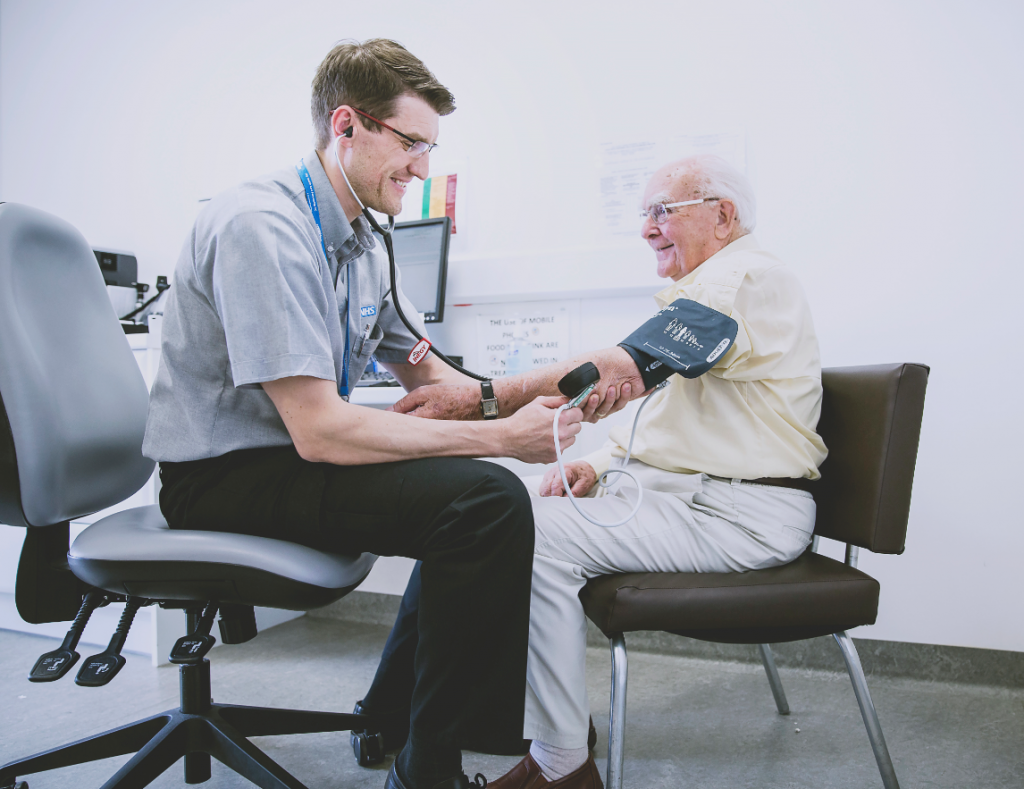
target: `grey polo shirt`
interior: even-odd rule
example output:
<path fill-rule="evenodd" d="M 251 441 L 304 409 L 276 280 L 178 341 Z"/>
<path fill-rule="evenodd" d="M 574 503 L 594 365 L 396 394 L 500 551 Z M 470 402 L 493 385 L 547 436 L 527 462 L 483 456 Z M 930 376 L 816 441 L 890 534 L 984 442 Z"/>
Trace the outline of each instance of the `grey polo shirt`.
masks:
<path fill-rule="evenodd" d="M 341 384 L 348 315 L 349 387 L 360 377 L 371 355 L 385 362 L 405 362 L 416 340 L 403 325 L 392 303 L 386 251 L 362 216 L 349 224 L 315 151 L 303 157 L 314 186 L 329 260 L 326 260 L 300 178 L 293 168 L 252 180 L 213 198 L 200 214 L 178 260 L 164 311 L 161 360 L 151 394 L 143 453 L 154 460 L 175 462 L 215 457 L 237 449 L 290 445 L 288 430 L 260 383 L 292 376 L 312 376 Z M 400 294 L 404 314 L 424 333 L 413 304 Z"/>

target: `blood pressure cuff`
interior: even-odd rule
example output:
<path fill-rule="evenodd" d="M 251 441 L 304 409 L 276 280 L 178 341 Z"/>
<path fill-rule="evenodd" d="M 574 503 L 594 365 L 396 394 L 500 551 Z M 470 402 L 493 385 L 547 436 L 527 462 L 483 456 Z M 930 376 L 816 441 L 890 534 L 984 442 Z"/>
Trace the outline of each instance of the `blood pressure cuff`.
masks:
<path fill-rule="evenodd" d="M 641 373 L 645 389 L 650 389 L 666 380 L 675 372 L 689 379 L 697 378 L 710 370 L 732 345 L 738 332 L 738 325 L 734 319 L 695 301 L 681 298 L 666 306 L 619 344 L 635 361 Z"/>

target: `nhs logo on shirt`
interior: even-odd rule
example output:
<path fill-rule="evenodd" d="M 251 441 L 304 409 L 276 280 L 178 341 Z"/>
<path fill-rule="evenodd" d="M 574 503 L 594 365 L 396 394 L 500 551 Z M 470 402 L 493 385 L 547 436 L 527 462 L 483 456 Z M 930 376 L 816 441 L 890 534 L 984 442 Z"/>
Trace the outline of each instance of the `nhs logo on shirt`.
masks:
<path fill-rule="evenodd" d="M 374 317 L 377 313 L 377 309 L 376 305 L 368 305 L 360 308 L 360 316 L 363 318 Z"/>

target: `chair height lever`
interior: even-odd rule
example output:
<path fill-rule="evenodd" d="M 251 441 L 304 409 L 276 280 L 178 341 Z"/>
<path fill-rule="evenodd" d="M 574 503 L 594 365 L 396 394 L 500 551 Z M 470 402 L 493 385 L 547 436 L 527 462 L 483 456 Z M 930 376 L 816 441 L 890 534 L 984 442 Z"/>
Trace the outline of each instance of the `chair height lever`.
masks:
<path fill-rule="evenodd" d="M 89 687 L 96 687 L 107 685 L 126 663 L 126 659 L 120 654 L 125 644 L 128 633 L 139 608 L 149 603 L 145 599 L 129 596 L 125 608 L 118 625 L 105 651 L 85 659 L 75 679 L 77 685 Z"/>
<path fill-rule="evenodd" d="M 47 682 L 59 680 L 76 664 L 80 656 L 75 650 L 93 611 L 105 601 L 105 596 L 102 592 L 95 590 L 87 594 L 59 649 L 44 654 L 38 659 L 30 672 L 28 679 L 33 682 Z"/>
<path fill-rule="evenodd" d="M 210 633 L 218 608 L 217 603 L 211 602 L 207 606 L 196 628 L 195 632 L 178 639 L 171 651 L 168 661 L 174 664 L 193 665 L 200 664 L 205 656 L 215 644 L 216 640 Z"/>

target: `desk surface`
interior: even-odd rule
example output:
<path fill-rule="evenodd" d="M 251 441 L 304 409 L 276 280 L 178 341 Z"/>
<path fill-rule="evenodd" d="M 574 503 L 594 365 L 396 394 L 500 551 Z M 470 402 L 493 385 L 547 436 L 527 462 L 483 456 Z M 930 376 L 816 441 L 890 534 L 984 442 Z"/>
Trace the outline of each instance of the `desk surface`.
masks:
<path fill-rule="evenodd" d="M 406 395 L 406 391 L 400 386 L 389 386 L 385 387 L 356 387 L 350 397 L 350 402 L 359 405 L 384 408 L 396 402 Z"/>

